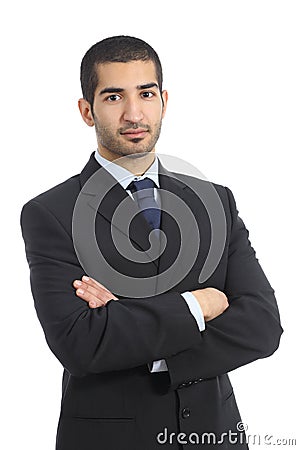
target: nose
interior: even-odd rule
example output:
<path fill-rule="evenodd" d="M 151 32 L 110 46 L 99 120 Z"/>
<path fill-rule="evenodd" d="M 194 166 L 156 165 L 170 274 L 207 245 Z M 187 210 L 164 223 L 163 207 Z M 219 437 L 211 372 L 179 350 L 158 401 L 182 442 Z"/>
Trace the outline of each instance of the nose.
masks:
<path fill-rule="evenodd" d="M 140 122 L 144 118 L 144 114 L 143 114 L 140 102 L 136 99 L 132 99 L 128 98 L 126 101 L 125 106 L 123 117 L 123 119 L 127 122 L 135 123 Z"/>

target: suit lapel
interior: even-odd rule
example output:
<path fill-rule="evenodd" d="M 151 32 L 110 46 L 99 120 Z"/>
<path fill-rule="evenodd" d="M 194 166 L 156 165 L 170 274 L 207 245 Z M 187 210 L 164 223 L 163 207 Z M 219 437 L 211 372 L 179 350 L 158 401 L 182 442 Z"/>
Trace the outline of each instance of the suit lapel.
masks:
<path fill-rule="evenodd" d="M 144 217 L 140 212 L 136 204 L 122 187 L 108 171 L 107 171 L 96 161 L 93 153 L 80 175 L 80 181 L 82 192 L 86 195 L 89 206 L 95 210 L 117 230 L 127 237 L 128 222 L 125 220 L 117 221 L 113 220 L 113 216 L 120 203 L 126 200 L 126 213 L 130 217 L 134 217 L 129 228 L 129 235 L 131 240 L 136 244 L 137 248 L 148 254 L 150 244 L 148 237 L 151 230 L 150 226 Z M 158 260 L 154 260 L 149 254 L 149 262 L 154 263 L 154 268 L 158 269 Z M 105 197 L 99 206 L 99 195 Z"/>

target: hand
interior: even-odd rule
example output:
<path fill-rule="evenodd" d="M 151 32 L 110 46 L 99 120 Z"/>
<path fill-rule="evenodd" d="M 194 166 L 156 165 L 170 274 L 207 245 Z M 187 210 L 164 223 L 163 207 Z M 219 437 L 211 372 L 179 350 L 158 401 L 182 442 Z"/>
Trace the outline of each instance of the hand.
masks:
<path fill-rule="evenodd" d="M 108 289 L 97 281 L 90 277 L 83 276 L 81 280 L 74 280 L 73 285 L 76 290 L 76 295 L 88 303 L 90 308 L 95 308 L 105 306 L 108 301 L 112 299 L 117 300 L 119 299 L 113 295 Z"/>
<path fill-rule="evenodd" d="M 229 305 L 227 297 L 223 292 L 217 289 L 213 288 L 206 288 L 202 289 L 191 291 L 198 301 L 203 313 L 205 321 L 209 321 L 217 317 L 223 313 L 227 309 Z"/>

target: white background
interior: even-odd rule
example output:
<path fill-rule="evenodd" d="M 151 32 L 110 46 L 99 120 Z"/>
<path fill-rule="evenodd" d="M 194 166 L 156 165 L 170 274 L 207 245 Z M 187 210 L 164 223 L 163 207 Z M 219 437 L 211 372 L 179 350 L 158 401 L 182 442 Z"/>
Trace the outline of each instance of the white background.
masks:
<path fill-rule="evenodd" d="M 272 435 L 280 439 L 300 438 L 296 428 L 299 399 L 299 337 L 298 333 L 299 301 L 299 189 L 298 176 L 300 81 L 299 51 L 300 33 L 300 6 L 298 1 L 286 0 L 188 1 L 181 2 L 153 1 L 66 2 L 57 0 L 49 2 L 28 1 L 11 1 L 1 8 L 1 190 L 2 194 L 1 239 L 2 288 L 1 331 L 1 448 L 6 449 L 53 450 L 60 405 L 61 367 L 46 345 L 34 308 L 29 285 L 29 274 L 19 223 L 20 208 L 29 199 L 81 171 L 96 146 L 94 131 L 83 124 L 77 109 L 77 100 L 80 96 L 79 69 L 82 56 L 89 47 L 102 38 L 118 34 L 129 34 L 146 40 L 157 50 L 163 64 L 165 79 L 164 86 L 169 92 L 169 105 L 157 151 L 181 157 L 191 162 L 211 180 L 230 187 L 234 193 L 240 214 L 250 232 L 250 238 L 262 266 L 275 290 L 285 331 L 278 351 L 270 358 L 253 363 L 237 370 L 231 374 L 241 414 L 250 434 Z M 250 447 L 268 449 L 270 444 Z"/>

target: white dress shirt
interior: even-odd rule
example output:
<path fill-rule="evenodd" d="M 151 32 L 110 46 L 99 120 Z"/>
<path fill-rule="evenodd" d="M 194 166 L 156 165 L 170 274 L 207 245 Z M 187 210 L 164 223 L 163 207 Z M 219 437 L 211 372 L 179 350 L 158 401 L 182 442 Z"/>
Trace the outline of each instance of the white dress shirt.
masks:
<path fill-rule="evenodd" d="M 133 199 L 133 196 L 131 192 L 127 187 L 133 181 L 137 181 L 147 177 L 154 181 L 156 186 L 160 187 L 158 169 L 158 159 L 156 156 L 153 163 L 143 175 L 137 176 L 131 172 L 117 164 L 110 161 L 100 155 L 98 151 L 95 151 L 95 160 L 112 175 Z M 191 292 L 187 291 L 188 292 L 181 293 L 197 323 L 200 332 L 205 330 L 205 323 L 202 310 L 196 298 Z M 151 372 L 159 372 L 168 370 L 165 360 L 153 361 Z M 154 188 L 154 197 L 159 207 L 161 207 L 160 196 L 157 188 Z"/>

